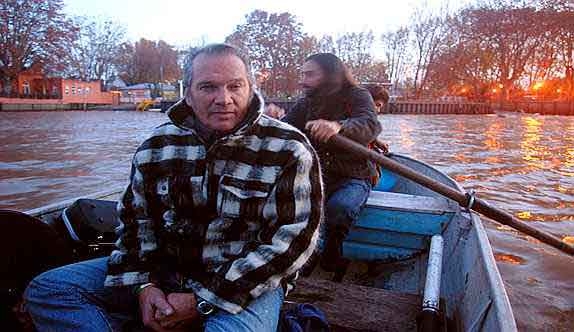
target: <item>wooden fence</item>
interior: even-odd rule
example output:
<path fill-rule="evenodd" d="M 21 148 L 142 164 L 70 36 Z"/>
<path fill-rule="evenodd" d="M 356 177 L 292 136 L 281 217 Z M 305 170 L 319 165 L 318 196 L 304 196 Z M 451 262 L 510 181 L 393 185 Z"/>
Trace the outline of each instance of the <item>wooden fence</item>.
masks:
<path fill-rule="evenodd" d="M 384 113 L 399 114 L 486 114 L 493 113 L 493 111 L 489 104 L 485 103 L 472 103 L 468 102 L 464 103 L 458 102 L 438 102 L 416 101 L 401 101 L 399 102 L 391 103 L 386 106 Z"/>
<path fill-rule="evenodd" d="M 574 101 L 538 102 L 534 101 L 505 103 L 501 105 L 497 103 L 445 102 L 415 101 L 400 101 L 387 104 L 383 113 L 398 114 L 492 114 L 495 110 L 554 115 L 574 115 Z M 295 101 L 289 101 L 273 100 L 272 102 L 288 111 Z"/>
<path fill-rule="evenodd" d="M 493 109 L 500 109 L 506 111 L 520 112 L 529 113 L 535 113 L 549 115 L 574 115 L 574 101 L 527 101 L 523 102 L 507 102 L 501 105 L 499 104 L 492 104 Z"/>
<path fill-rule="evenodd" d="M 400 114 L 485 114 L 494 113 L 488 103 L 471 103 L 437 102 L 415 101 L 403 101 L 387 104 L 383 113 Z M 294 102 L 292 101 L 286 101 L 275 100 L 270 101 L 286 110 L 290 109 Z"/>
<path fill-rule="evenodd" d="M 497 110 L 532 113 L 547 114 L 574 115 L 574 102 L 533 102 L 505 103 L 501 105 L 497 103 L 470 103 L 446 102 L 409 101 L 401 101 L 388 104 L 382 113 L 399 114 L 490 114 Z M 287 111 L 293 106 L 294 101 L 276 100 L 270 100 L 266 103 L 273 103 Z M 165 111 L 176 102 L 173 101 L 165 101 L 161 103 L 161 111 Z"/>

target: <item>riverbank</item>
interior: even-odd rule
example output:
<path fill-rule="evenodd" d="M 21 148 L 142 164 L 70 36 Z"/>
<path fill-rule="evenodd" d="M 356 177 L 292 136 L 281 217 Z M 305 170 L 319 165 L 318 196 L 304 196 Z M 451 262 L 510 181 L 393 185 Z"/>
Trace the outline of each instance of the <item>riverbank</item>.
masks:
<path fill-rule="evenodd" d="M 521 102 L 498 104 L 492 103 L 470 103 L 436 102 L 401 101 L 399 102 L 391 103 L 386 106 L 383 113 L 388 114 L 454 114 L 493 114 L 499 112 L 508 112 L 547 115 L 563 115 L 574 116 L 574 102 Z M 136 104 L 102 105 L 93 104 L 71 103 L 66 104 L 51 102 L 53 103 L 25 103 L 19 104 L 13 103 L 9 104 L 3 103 L 0 97 L 0 112 L 41 112 L 45 111 L 49 112 L 54 111 L 130 111 L 138 109 Z M 273 100 L 268 103 L 273 103 L 288 111 L 295 101 L 280 101 Z M 177 101 L 164 101 L 154 110 L 164 112 Z"/>
<path fill-rule="evenodd" d="M 114 105 L 95 105 L 73 104 L 0 104 L 0 112 L 24 113 L 27 112 L 56 112 L 79 111 L 135 111 L 138 106 L 134 104 Z"/>
<path fill-rule="evenodd" d="M 563 115 L 574 116 L 574 101 L 519 101 L 517 102 L 505 102 L 501 104 L 497 103 L 492 103 L 492 107 L 503 111 L 527 113 L 532 114 L 557 115 Z"/>

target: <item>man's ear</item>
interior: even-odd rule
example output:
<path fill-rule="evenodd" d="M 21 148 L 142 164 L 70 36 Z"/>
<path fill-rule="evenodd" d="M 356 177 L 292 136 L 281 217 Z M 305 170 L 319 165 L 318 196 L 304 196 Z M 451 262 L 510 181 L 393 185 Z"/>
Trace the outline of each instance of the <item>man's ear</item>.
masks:
<path fill-rule="evenodd" d="M 187 92 L 186 90 L 185 97 L 185 101 L 188 106 L 193 108 L 192 104 L 192 100 L 191 95 L 188 90 Z"/>
<path fill-rule="evenodd" d="M 250 88 L 250 92 L 248 100 L 248 105 L 251 105 L 252 102 L 255 97 L 256 93 L 253 84 Z"/>

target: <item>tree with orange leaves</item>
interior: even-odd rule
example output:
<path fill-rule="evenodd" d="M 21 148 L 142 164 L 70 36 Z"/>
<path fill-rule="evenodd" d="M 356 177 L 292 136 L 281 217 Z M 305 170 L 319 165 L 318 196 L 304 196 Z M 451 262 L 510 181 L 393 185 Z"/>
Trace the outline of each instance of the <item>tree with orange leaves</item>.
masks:
<path fill-rule="evenodd" d="M 64 4 L 62 0 L 1 0 L 0 5 L 0 79 L 3 92 L 9 95 L 13 90 L 13 86 L 18 74 L 30 68 L 34 65 L 40 65 L 45 73 L 62 69 L 65 65 L 66 53 L 71 43 L 75 40 L 78 29 L 62 12 Z"/>

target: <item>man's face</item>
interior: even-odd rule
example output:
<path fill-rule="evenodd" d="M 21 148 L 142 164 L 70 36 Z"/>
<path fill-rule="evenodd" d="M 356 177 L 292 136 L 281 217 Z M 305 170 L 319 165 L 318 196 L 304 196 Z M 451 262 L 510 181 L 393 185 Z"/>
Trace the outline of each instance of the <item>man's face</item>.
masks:
<path fill-rule="evenodd" d="M 212 55 L 200 54 L 193 60 L 193 77 L 186 98 L 187 104 L 193 108 L 195 114 L 201 123 L 210 129 L 225 133 L 229 132 L 243 120 L 247 113 L 251 95 L 251 88 L 249 84 L 247 70 L 241 59 L 234 55 Z"/>
<path fill-rule="evenodd" d="M 315 93 L 324 81 L 324 77 L 325 75 L 321 68 L 316 62 L 312 61 L 308 61 L 303 64 L 302 69 L 302 76 L 300 82 L 301 87 L 306 95 L 311 95 Z"/>

